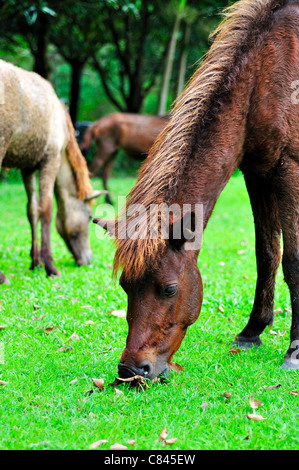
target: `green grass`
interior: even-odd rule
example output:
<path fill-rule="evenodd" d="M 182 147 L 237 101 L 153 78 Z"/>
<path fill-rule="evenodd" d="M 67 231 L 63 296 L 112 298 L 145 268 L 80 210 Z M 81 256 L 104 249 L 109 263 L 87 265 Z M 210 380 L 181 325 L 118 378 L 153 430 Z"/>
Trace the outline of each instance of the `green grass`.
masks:
<path fill-rule="evenodd" d="M 143 393 L 120 386 L 124 394 L 118 397 L 113 388 L 106 386 L 117 376 L 117 364 L 126 340 L 127 328 L 125 319 L 113 317 L 108 311 L 126 308 L 126 295 L 111 278 L 113 250 L 110 240 L 97 241 L 94 225 L 89 229 L 94 258 L 92 266 L 77 268 L 53 226 L 52 235 L 53 255 L 62 277 L 54 280 L 47 279 L 43 270 L 29 271 L 30 230 L 26 217 L 25 193 L 21 183 L 13 181 L 0 184 L 1 215 L 0 236 L 0 250 L 1 268 L 11 281 L 11 285 L 0 287 L 1 310 L 0 324 L 7 327 L 0 332 L 0 343 L 4 343 L 5 361 L 0 367 L 0 379 L 9 383 L 0 387 L 0 449 L 87 449 L 95 440 L 106 439 L 110 442 L 100 447 L 105 450 L 118 441 L 131 449 L 163 449 L 158 437 L 163 427 L 167 428 L 169 437 L 176 437 L 177 441 L 166 449 L 298 449 L 298 397 L 289 391 L 298 391 L 298 371 L 287 371 L 281 368 L 284 354 L 288 348 L 291 317 L 284 309 L 290 306 L 289 295 L 280 270 L 277 280 L 275 307 L 284 311 L 276 315 L 273 330 L 287 333 L 282 336 L 269 334 L 269 329 L 262 335 L 263 347 L 234 354 L 228 352 L 234 337 L 246 324 L 254 297 L 255 279 L 254 232 L 250 206 L 241 174 L 233 177 L 219 200 L 205 233 L 199 263 L 204 283 L 204 301 L 200 317 L 188 331 L 181 347 L 173 359 L 185 368 L 183 373 L 171 372 L 169 384 L 153 384 Z M 109 184 L 116 194 L 125 195 L 135 181 L 131 178 L 113 178 Z M 105 379 L 105 392 L 84 393 L 93 387 L 93 377 Z M 252 411 L 249 402 L 251 394 L 263 403 L 258 410 Z M 245 416 L 253 412 L 261 415 L 267 420 L 255 422 Z M 66 341 L 75 331 L 81 340 L 70 342 Z M 71 342 L 73 349 L 65 352 L 56 351 Z M 57 325 L 57 329 L 46 334 L 45 328 Z M 94 180 L 94 188 L 101 188 L 100 180 Z M 129 438 L 136 441 L 134 446 L 126 444 Z M 231 392 L 231 398 L 222 397 L 223 392 Z M 85 320 L 93 320 L 95 325 L 86 325 Z M 202 403 L 208 403 L 208 408 L 203 410 Z M 78 384 L 68 385 L 75 378 Z M 279 388 L 267 389 L 279 383 Z M 220 304 L 225 312 L 217 310 Z"/>

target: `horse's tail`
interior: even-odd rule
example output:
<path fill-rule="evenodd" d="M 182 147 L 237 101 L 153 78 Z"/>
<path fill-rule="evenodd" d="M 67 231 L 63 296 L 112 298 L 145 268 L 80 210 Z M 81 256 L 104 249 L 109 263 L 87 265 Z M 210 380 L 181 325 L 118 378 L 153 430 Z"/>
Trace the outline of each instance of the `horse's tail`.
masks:
<path fill-rule="evenodd" d="M 84 134 L 82 142 L 80 146 L 81 152 L 82 152 L 84 156 L 86 156 L 90 148 L 92 143 L 94 126 L 92 123 L 87 129 Z"/>
<path fill-rule="evenodd" d="M 90 182 L 89 174 L 86 161 L 82 154 L 76 139 L 75 135 L 75 131 L 70 117 L 66 111 L 66 116 L 67 126 L 69 134 L 69 140 L 66 149 L 68 159 L 72 168 L 74 172 L 77 185 L 78 194 L 78 198 L 82 200 L 93 191 Z"/>

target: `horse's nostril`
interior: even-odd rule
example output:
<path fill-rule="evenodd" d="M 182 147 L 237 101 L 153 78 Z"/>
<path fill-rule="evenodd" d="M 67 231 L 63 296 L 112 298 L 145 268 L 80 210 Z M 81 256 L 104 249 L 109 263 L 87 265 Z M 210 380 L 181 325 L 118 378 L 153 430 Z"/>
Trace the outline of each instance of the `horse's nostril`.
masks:
<path fill-rule="evenodd" d="M 151 375 L 153 369 L 151 365 L 152 364 L 146 363 L 142 363 L 144 364 L 140 365 L 140 370 L 143 370 L 143 373 L 139 375 L 144 375 L 142 376 L 147 377 Z"/>

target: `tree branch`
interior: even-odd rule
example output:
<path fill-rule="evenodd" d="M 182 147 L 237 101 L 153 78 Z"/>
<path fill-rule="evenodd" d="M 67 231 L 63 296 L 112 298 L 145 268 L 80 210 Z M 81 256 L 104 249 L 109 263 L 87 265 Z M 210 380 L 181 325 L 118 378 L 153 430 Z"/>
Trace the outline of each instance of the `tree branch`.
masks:
<path fill-rule="evenodd" d="M 126 112 L 124 106 L 120 103 L 118 101 L 113 95 L 113 94 L 108 85 L 108 81 L 104 70 L 95 56 L 94 54 L 92 58 L 93 65 L 96 70 L 99 74 L 106 94 L 109 99 L 116 107 L 118 109 L 122 112 Z"/>

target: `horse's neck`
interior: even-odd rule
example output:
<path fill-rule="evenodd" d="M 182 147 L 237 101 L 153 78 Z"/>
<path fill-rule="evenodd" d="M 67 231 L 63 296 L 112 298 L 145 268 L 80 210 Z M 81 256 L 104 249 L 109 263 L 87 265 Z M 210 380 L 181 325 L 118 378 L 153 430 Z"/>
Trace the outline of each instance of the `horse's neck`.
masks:
<path fill-rule="evenodd" d="M 177 198 L 185 203 L 198 204 L 203 204 L 203 221 L 205 227 L 210 217 L 215 204 L 227 183 L 234 172 L 239 166 L 242 160 L 244 151 L 244 144 L 246 136 L 246 123 L 250 105 L 250 88 L 247 83 L 241 82 L 239 86 L 236 86 L 230 101 L 222 105 L 222 107 L 215 121 L 211 124 L 210 129 L 198 134 L 198 141 L 191 156 L 191 163 L 186 170 L 179 189 Z"/>

